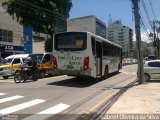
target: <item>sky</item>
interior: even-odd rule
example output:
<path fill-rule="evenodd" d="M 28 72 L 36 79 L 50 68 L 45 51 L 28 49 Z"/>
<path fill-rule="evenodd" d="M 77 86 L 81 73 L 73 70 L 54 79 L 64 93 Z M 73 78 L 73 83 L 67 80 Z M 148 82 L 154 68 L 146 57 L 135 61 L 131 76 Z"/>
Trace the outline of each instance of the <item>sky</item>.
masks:
<path fill-rule="evenodd" d="M 132 6 L 130 0 L 72 0 L 73 6 L 70 12 L 70 16 L 69 19 L 75 18 L 78 17 L 93 15 L 97 17 L 99 19 L 106 23 L 106 25 L 108 25 L 109 17 L 110 15 L 113 21 L 120 20 L 121 20 L 123 25 L 127 26 L 133 29 L 134 32 L 135 29 L 134 16 L 132 12 Z M 156 20 L 160 20 L 160 0 L 144 0 L 146 8 L 147 8 L 148 14 L 150 21 L 154 20 L 154 17 Z M 142 5 L 142 1 L 140 4 L 140 11 L 142 19 L 146 27 L 146 29 L 150 31 L 151 29 L 151 27 L 144 11 L 144 7 Z M 149 42 L 149 40 L 147 36 L 145 34 L 143 28 L 142 31 L 142 40 L 148 42 Z M 153 8 L 153 13 L 152 11 Z"/>

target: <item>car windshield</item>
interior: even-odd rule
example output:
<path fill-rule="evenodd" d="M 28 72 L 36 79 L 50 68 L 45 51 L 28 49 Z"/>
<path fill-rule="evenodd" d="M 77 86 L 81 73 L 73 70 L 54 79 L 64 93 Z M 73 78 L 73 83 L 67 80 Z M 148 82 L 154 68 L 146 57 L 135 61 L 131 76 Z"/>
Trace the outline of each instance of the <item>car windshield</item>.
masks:
<path fill-rule="evenodd" d="M 148 56 L 148 59 L 155 60 L 155 56 Z"/>
<path fill-rule="evenodd" d="M 10 64 L 12 62 L 13 58 L 7 58 L 9 59 L 4 59 L 3 64 Z"/>
<path fill-rule="evenodd" d="M 27 57 L 29 57 L 34 61 L 38 62 L 42 62 L 41 61 L 43 57 L 43 54 L 32 54 Z"/>

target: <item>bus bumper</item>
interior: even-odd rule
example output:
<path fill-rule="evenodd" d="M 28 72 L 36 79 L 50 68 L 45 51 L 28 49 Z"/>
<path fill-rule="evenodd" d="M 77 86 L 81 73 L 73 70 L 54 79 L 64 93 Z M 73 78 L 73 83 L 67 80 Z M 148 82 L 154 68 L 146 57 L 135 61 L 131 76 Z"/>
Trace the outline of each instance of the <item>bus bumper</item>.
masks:
<path fill-rule="evenodd" d="M 88 69 L 84 71 L 76 70 L 58 70 L 60 69 L 54 70 L 55 75 L 56 74 L 59 75 L 63 75 L 76 76 L 91 76 L 91 68 Z"/>

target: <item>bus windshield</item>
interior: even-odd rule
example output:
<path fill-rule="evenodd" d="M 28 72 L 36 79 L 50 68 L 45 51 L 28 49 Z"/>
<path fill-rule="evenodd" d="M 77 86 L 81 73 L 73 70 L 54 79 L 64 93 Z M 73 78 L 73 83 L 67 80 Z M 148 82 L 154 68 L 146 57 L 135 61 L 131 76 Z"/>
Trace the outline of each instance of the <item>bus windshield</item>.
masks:
<path fill-rule="evenodd" d="M 67 50 L 74 51 L 78 51 L 85 50 L 86 48 L 86 42 L 87 38 L 86 35 L 87 37 L 86 33 L 71 32 L 69 33 L 64 33 L 56 34 L 55 37 L 55 48 L 56 50 L 60 50 L 69 51 Z"/>

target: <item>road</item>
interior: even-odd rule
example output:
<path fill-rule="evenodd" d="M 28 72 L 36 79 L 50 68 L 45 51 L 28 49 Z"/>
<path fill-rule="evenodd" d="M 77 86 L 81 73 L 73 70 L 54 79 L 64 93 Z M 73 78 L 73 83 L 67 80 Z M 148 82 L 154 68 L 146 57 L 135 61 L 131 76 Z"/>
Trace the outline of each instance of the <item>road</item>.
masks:
<path fill-rule="evenodd" d="M 68 120 L 72 118 L 75 119 L 78 114 L 82 114 L 91 113 L 106 100 L 120 89 L 136 79 L 136 75 L 137 65 L 127 65 L 129 66 L 124 66 L 122 70 L 117 74 L 112 74 L 109 78 L 105 80 L 87 79 L 76 79 L 76 78 L 64 75 L 65 76 L 58 76 L 50 77 L 43 79 L 41 79 L 35 82 L 29 81 L 26 83 L 20 83 L 18 84 L 14 83 L 13 79 L 4 80 L 0 77 L 0 114 L 4 115 L 7 114 L 14 114 L 14 116 L 7 116 L 10 117 L 18 117 L 18 119 L 41 119 L 63 119 Z M 4 117 L 6 116 L 1 116 Z"/>

